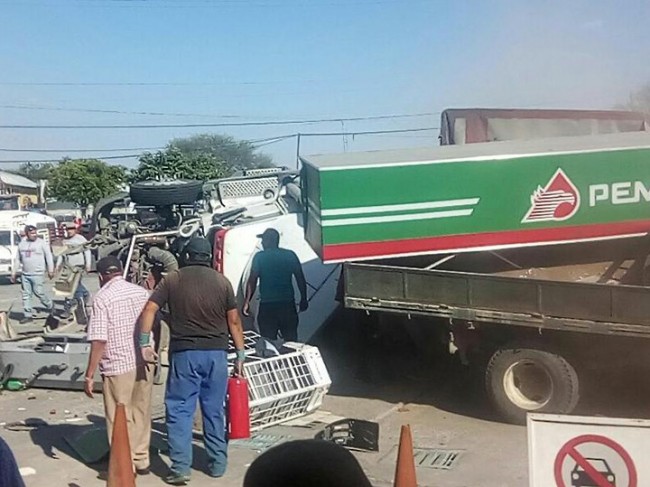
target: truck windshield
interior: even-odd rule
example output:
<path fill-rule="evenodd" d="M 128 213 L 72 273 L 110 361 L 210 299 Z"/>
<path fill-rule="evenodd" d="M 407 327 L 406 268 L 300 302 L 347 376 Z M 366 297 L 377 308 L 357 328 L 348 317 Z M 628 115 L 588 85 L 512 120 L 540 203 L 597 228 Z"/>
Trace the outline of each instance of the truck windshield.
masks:
<path fill-rule="evenodd" d="M 11 238 L 10 231 L 6 230 L 0 230 L 0 245 L 5 246 L 11 245 Z M 17 244 L 20 240 L 15 234 L 14 239 L 14 243 Z"/>
<path fill-rule="evenodd" d="M 13 198 L 8 198 L 6 199 L 0 199 L 0 211 L 9 210 L 20 210 L 17 199 Z"/>

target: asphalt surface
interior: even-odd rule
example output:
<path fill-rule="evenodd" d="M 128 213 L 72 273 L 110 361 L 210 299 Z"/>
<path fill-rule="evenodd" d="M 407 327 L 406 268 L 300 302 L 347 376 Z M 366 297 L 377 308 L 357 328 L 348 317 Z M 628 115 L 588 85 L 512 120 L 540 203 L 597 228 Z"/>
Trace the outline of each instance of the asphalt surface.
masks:
<path fill-rule="evenodd" d="M 411 424 L 415 448 L 455 450 L 460 454 L 450 469 L 417 467 L 418 485 L 441 487 L 511 487 L 528 485 L 527 442 L 525 427 L 505 424 L 494 417 L 482 391 L 480 377 L 460 366 L 454 358 L 422 353 L 396 326 L 387 336 L 371 337 L 364 333 L 357 314 L 340 313 L 316 339 L 332 380 L 332 385 L 319 412 L 323 421 L 340 417 L 369 420 L 379 423 L 379 452 L 353 452 L 375 487 L 392 485 L 400 428 L 404 424 Z M 85 465 L 66 440 L 103 424 L 101 394 L 90 400 L 80 391 L 31 390 L 0 393 L 0 434 L 13 449 L 28 486 L 100 486 L 106 484 L 96 478 L 98 471 L 107 468 L 105 463 Z M 578 413 L 628 417 L 648 417 L 648 386 L 641 375 L 631 370 L 624 381 L 620 375 L 596 377 L 586 386 Z M 206 476 L 206 455 L 198 439 L 194 445 L 195 457 L 191 485 L 240 486 L 249 464 L 259 455 L 259 451 L 243 445 L 229 447 L 229 470 L 225 477 L 217 481 Z M 136 479 L 139 486 L 163 485 L 161 478 L 167 471 L 168 458 L 164 452 L 165 427 L 162 417 L 163 385 L 154 387 L 154 446 L 163 451 L 152 456 L 152 474 Z M 324 422 L 306 426 L 277 426 L 263 430 L 259 441 L 275 442 L 313 437 L 323 428 Z M 20 311 L 20 286 L 3 283 L 0 287 L 0 310 Z M 30 426 L 18 431 L 5 428 L 16 421 L 26 421 Z M 90 276 L 86 281 L 92 292 L 97 288 L 96 278 Z"/>

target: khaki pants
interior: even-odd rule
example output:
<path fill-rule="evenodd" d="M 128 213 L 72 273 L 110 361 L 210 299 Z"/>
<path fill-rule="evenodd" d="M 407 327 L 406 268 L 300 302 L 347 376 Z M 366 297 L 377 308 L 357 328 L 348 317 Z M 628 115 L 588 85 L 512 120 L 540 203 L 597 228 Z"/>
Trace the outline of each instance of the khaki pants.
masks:
<path fill-rule="evenodd" d="M 117 376 L 107 376 L 103 378 L 103 393 L 109 444 L 112 440 L 113 422 L 117 404 L 121 403 L 125 405 L 129 438 L 133 461 L 135 468 L 140 469 L 146 468 L 150 466 L 149 451 L 151 432 L 151 397 L 153 381 L 153 366 L 141 366 L 131 371 Z"/>

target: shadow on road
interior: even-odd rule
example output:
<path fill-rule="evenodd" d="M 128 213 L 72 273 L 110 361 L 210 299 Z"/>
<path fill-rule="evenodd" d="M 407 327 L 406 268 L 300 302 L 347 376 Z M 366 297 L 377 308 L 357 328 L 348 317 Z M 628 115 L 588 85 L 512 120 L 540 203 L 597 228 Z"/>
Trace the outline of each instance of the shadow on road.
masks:
<path fill-rule="evenodd" d="M 376 329 L 364 319 L 363 314 L 344 310 L 316 337 L 314 344 L 319 347 L 332 378 L 331 395 L 378 399 L 393 403 L 401 402 L 431 405 L 443 411 L 490 421 L 501 421 L 491 407 L 485 393 L 483 371 L 480 365 L 463 366 L 456 355 L 449 355 L 443 343 L 433 344 L 429 352 L 422 351 L 396 320 L 393 325 Z M 581 400 L 574 414 L 637 418 L 650 418 L 650 381 L 645 380 L 650 374 L 650 359 L 642 371 L 637 363 L 626 370 L 620 368 L 584 374 L 581 381 Z"/>
<path fill-rule="evenodd" d="M 66 455 L 84 464 L 98 474 L 107 471 L 109 449 L 104 417 L 89 414 L 86 418 L 91 424 L 51 424 L 40 418 L 29 418 L 20 423 L 6 425 L 6 429 L 17 432 L 24 431 L 29 433 L 32 443 L 40 448 L 45 456 L 56 459 L 62 454 Z M 151 443 L 151 474 L 162 478 L 168 474 L 168 466 L 159 455 L 167 453 L 166 440 L 166 431 L 163 424 L 154 420 Z M 203 461 L 206 456 L 202 448 L 194 447 L 195 463 L 199 465 L 207 464 L 207 460 Z"/>

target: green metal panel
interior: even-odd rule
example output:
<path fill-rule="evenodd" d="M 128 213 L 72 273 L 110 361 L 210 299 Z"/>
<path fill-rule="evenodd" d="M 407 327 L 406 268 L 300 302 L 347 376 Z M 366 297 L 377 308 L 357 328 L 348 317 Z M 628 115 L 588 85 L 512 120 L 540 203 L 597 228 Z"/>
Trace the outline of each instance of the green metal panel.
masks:
<path fill-rule="evenodd" d="M 310 205 L 314 206 L 312 228 L 308 230 L 308 239 L 326 261 L 426 252 L 430 243 L 432 251 L 454 250 L 587 240 L 644 233 L 650 228 L 650 148 L 623 148 L 592 151 L 475 157 L 470 160 L 404 162 L 393 164 L 360 165 L 319 168 L 308 165 L 307 180 Z M 383 249 L 375 244 L 391 243 Z"/>
<path fill-rule="evenodd" d="M 421 209 L 396 211 L 390 210 L 369 214 L 360 210 L 344 216 L 323 216 L 323 221 L 337 221 L 342 224 L 329 227 L 324 231 L 324 244 L 364 242 L 458 234 L 463 234 L 568 225 L 579 225 L 649 218 L 650 203 L 643 200 L 635 204 L 615 205 L 608 201 L 602 201 L 591 207 L 589 200 L 589 185 L 641 181 L 650 189 L 650 149 L 592 153 L 526 157 L 492 161 L 473 161 L 436 164 L 379 167 L 323 171 L 321 175 L 322 210 L 351 209 L 362 207 L 402 205 L 415 203 L 478 200 L 476 204 L 460 204 L 442 208 L 431 208 L 428 212 L 467 210 L 468 215 L 417 220 L 411 219 L 428 211 Z M 578 189 L 581 201 L 575 216 L 563 221 L 521 222 L 531 205 L 531 197 L 537 188 L 546 185 L 560 167 Z M 400 221 L 385 223 L 378 219 L 376 223 L 345 225 L 345 219 L 371 217 L 402 216 Z"/>
<path fill-rule="evenodd" d="M 301 188 L 304 201 L 304 210 L 306 215 L 305 222 L 305 236 L 309 244 L 313 247 L 317 254 L 322 255 L 322 246 L 323 240 L 320 211 L 321 207 L 320 198 L 321 198 L 320 177 L 320 172 L 314 167 L 309 165 L 303 164 L 301 175 Z"/>

